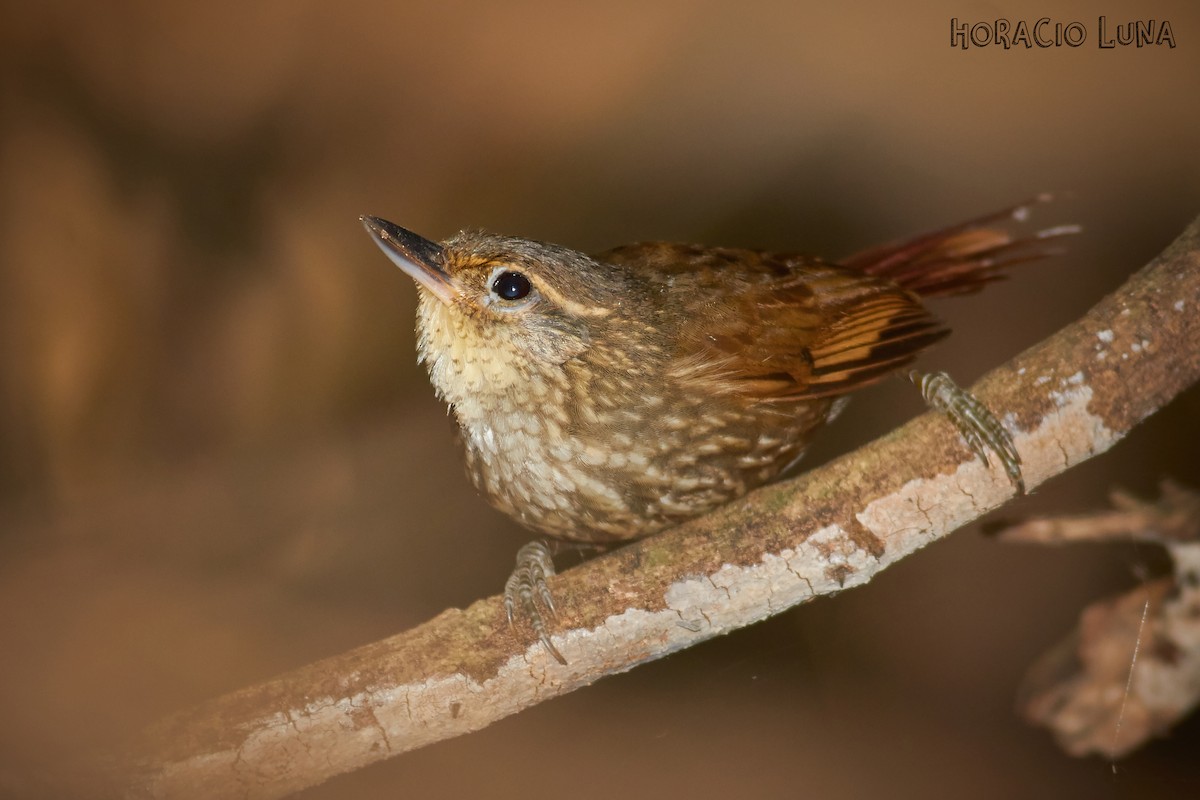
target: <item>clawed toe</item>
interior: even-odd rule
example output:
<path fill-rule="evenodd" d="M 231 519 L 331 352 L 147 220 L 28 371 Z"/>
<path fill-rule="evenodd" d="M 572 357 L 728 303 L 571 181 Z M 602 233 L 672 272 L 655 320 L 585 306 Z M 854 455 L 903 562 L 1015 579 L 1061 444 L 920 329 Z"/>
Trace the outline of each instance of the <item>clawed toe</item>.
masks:
<path fill-rule="evenodd" d="M 551 642 L 542 610 L 543 606 L 554 617 L 556 610 L 546 579 L 556 573 L 549 548 L 545 542 L 538 540 L 525 545 L 517 552 L 516 565 L 505 586 L 505 610 L 511 626 L 518 617 L 528 622 L 545 647 L 560 664 L 567 665 L 566 660 Z"/>
<path fill-rule="evenodd" d="M 989 450 L 997 455 L 1009 478 L 1016 487 L 1019 494 L 1025 494 L 1025 486 L 1021 468 L 1021 459 L 1010 436 L 990 410 L 971 394 L 960 387 L 944 372 L 924 374 L 912 369 L 909 373 L 910 380 L 919 387 L 927 403 L 933 408 L 945 414 L 957 428 L 971 449 L 979 456 L 986 466 L 990 466 L 988 455 Z"/>

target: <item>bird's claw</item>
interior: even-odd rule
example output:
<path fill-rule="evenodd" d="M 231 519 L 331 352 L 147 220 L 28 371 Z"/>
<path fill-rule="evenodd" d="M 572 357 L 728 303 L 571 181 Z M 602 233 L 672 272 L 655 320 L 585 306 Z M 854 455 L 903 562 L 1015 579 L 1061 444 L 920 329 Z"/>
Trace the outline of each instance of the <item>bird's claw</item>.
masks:
<path fill-rule="evenodd" d="M 991 467 L 988 455 L 989 449 L 997 455 L 1009 478 L 1016 487 L 1019 494 L 1025 494 L 1025 486 L 1021 468 L 1021 460 L 1010 435 L 987 407 L 970 393 L 960 387 L 944 372 L 924 374 L 912 369 L 909 373 L 910 380 L 919 387 L 923 396 L 930 407 L 945 414 L 960 432 L 973 452 L 977 454 L 987 467 Z"/>
<path fill-rule="evenodd" d="M 526 620 L 540 639 L 543 645 L 560 664 L 567 665 L 566 660 L 551 642 L 542 610 L 543 606 L 551 616 L 556 616 L 556 609 L 546 579 L 556 573 L 550 549 L 544 541 L 538 540 L 525 545 L 517 552 L 516 565 L 505 586 L 505 608 L 510 626 L 514 625 L 517 615 Z"/>

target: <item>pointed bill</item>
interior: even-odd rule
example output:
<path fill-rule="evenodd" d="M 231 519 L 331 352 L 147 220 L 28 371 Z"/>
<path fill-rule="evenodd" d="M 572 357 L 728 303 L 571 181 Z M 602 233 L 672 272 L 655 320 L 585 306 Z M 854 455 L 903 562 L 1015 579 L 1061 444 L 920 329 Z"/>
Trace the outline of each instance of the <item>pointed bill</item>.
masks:
<path fill-rule="evenodd" d="M 383 219 L 365 215 L 359 218 L 376 243 L 397 266 L 445 304 L 450 305 L 460 294 L 459 289 L 453 279 L 443 268 L 445 252 L 442 246 Z"/>

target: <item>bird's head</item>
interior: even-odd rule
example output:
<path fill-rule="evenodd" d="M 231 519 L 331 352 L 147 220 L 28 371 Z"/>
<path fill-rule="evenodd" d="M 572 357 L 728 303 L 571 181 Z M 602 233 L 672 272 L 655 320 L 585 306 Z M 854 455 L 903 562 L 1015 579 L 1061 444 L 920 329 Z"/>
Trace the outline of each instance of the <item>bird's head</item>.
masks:
<path fill-rule="evenodd" d="M 629 277 L 622 270 L 566 248 L 540 242 L 477 231 L 464 231 L 439 244 L 384 220 L 366 215 L 361 221 L 385 254 L 417 283 L 420 297 L 417 326 L 420 359 L 427 364 L 435 387 L 443 398 L 458 406 L 465 398 L 501 394 L 537 378 L 553 380 L 566 362 L 587 352 L 601 329 L 611 324 L 629 298 Z"/>

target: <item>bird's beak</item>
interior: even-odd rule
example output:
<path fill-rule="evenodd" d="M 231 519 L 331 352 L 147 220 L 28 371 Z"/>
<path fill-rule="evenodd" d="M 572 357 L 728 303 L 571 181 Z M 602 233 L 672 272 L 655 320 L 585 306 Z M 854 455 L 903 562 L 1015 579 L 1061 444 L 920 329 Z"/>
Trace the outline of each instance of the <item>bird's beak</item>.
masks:
<path fill-rule="evenodd" d="M 444 270 L 445 250 L 442 246 L 383 219 L 371 216 L 361 216 L 360 220 L 376 243 L 397 266 L 445 304 L 450 305 L 460 294 L 459 288 L 451 276 Z"/>

